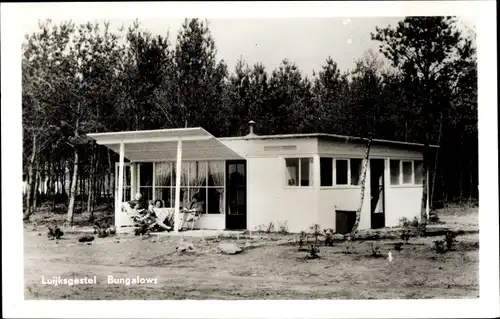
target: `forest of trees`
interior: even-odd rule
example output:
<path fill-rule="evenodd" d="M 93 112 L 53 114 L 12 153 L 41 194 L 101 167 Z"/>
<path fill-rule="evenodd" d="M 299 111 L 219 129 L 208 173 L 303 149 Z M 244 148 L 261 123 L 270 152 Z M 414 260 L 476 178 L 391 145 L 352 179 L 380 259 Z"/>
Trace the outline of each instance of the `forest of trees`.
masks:
<path fill-rule="evenodd" d="M 460 32 L 453 17 L 407 17 L 397 25 L 373 30 L 372 39 L 380 46 L 380 53 L 369 51 L 357 59 L 354 70 L 341 72 L 332 58 L 326 57 L 322 68 L 310 78 L 304 76 L 294 62 L 286 59 L 275 70 L 268 70 L 261 64 L 249 65 L 243 60 L 238 61 L 234 70 L 229 70 L 224 61 L 216 58 L 216 43 L 205 21 L 197 19 L 186 19 L 177 36 L 176 46 L 171 46 L 168 37 L 150 34 L 136 23 L 119 33 L 110 32 L 110 23 L 99 24 L 95 22 L 82 25 L 65 22 L 57 25 L 49 21 L 41 22 L 38 32 L 26 36 L 23 46 L 22 72 L 23 172 L 26 187 L 23 202 L 25 220 L 44 203 L 54 207 L 63 202 L 70 224 L 74 214 L 86 210 L 91 217 L 96 205 L 104 202 L 111 206 L 114 187 L 114 165 L 118 156 L 88 139 L 85 133 L 201 126 L 216 136 L 246 135 L 248 120 L 255 120 L 257 134 L 300 133 L 317 132 L 395 140 L 440 145 L 439 152 L 426 152 L 424 162 L 431 173 L 430 184 L 432 202 L 478 202 L 478 188 L 477 64 L 473 33 Z"/>

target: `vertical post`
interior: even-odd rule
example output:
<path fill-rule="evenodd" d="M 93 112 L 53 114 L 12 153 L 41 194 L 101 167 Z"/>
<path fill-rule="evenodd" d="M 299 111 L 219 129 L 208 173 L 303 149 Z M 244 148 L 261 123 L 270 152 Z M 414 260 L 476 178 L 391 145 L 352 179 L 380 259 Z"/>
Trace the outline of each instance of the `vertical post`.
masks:
<path fill-rule="evenodd" d="M 131 163 L 130 167 L 131 179 L 131 196 L 133 197 L 137 191 L 136 173 L 137 168 L 137 164 L 135 163 Z"/>
<path fill-rule="evenodd" d="M 156 166 L 154 161 L 152 164 L 152 196 L 153 201 L 154 200 L 156 200 L 155 189 L 156 179 L 155 174 L 156 176 Z"/>
<path fill-rule="evenodd" d="M 429 217 L 430 206 L 429 193 L 429 171 L 427 168 L 426 175 L 426 179 L 427 181 L 426 186 L 427 190 L 426 205 L 426 212 L 427 220 Z"/>
<path fill-rule="evenodd" d="M 121 223 L 121 213 L 122 215 L 121 209 L 121 205 L 123 198 L 123 193 L 124 171 L 124 143 L 122 142 L 120 143 L 119 166 L 118 183 L 117 198 L 115 208 L 115 225 L 118 229 L 121 225 L 118 223 Z"/>
<path fill-rule="evenodd" d="M 175 197 L 175 214 L 174 231 L 177 232 L 179 231 L 180 217 L 179 213 L 180 209 L 180 193 L 181 173 L 182 151 L 182 140 L 179 139 L 177 143 L 177 151 L 176 170 L 176 174 Z"/>

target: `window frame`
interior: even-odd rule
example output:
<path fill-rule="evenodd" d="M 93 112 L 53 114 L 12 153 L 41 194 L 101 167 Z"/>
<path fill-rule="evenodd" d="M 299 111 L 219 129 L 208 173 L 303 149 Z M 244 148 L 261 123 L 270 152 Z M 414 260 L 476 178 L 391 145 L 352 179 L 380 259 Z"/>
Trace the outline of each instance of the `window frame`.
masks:
<path fill-rule="evenodd" d="M 188 185 L 180 185 L 180 189 L 185 189 L 190 193 L 192 189 L 204 189 L 205 193 L 205 203 L 206 207 L 209 207 L 208 200 L 209 202 L 208 193 L 208 189 L 222 189 L 223 212 L 215 213 L 208 213 L 207 208 L 202 216 L 218 216 L 225 215 L 226 209 L 225 191 L 226 189 L 226 160 L 190 160 L 181 162 L 183 167 L 188 166 L 187 183 Z M 174 176 L 179 172 L 174 171 L 176 165 L 176 161 L 157 161 L 153 162 L 137 162 L 136 187 L 138 191 L 142 188 L 152 188 L 152 199 L 156 201 L 156 190 L 170 189 L 170 202 L 175 202 L 175 181 Z M 221 181 L 223 185 L 210 186 L 206 185 L 202 187 L 198 185 L 190 185 L 191 177 L 191 170 L 189 165 L 193 162 L 204 163 L 205 167 L 205 181 L 208 181 L 209 171 L 209 166 L 210 162 L 222 162 L 222 170 L 223 177 Z M 156 169 L 158 163 L 169 163 L 172 168 L 170 171 L 170 185 L 167 186 L 163 185 L 162 186 L 156 185 Z M 140 186 L 140 164 L 151 163 L 153 167 L 152 186 Z"/>
<path fill-rule="evenodd" d="M 415 162 L 418 161 L 424 161 L 421 159 L 401 159 L 389 158 L 389 161 L 398 161 L 399 163 L 399 167 L 398 184 L 392 184 L 390 179 L 389 186 L 392 187 L 398 188 L 413 187 L 420 187 L 424 184 L 422 183 L 416 183 L 415 174 Z M 406 161 L 411 163 L 411 181 L 408 183 L 404 183 L 403 165 Z M 390 165 L 389 166 L 389 178 L 391 178 L 391 173 L 392 173 Z"/>
<path fill-rule="evenodd" d="M 351 175 L 352 175 L 351 169 L 352 165 L 351 164 L 351 160 L 355 159 L 356 160 L 361 160 L 361 169 L 360 174 L 362 174 L 362 170 L 365 159 L 359 156 L 347 157 L 338 157 L 320 156 L 320 158 L 330 158 L 332 161 L 332 185 L 326 186 L 320 186 L 321 189 L 344 188 L 352 188 L 354 189 L 361 188 L 361 185 L 352 185 Z M 337 160 L 347 160 L 347 184 L 337 184 Z M 360 181 L 362 176 L 360 175 Z M 320 170 L 321 172 L 321 165 Z"/>
<path fill-rule="evenodd" d="M 309 188 L 314 188 L 315 183 L 314 178 L 314 157 L 300 156 L 288 156 L 282 157 L 284 168 L 284 175 L 282 179 L 284 183 L 286 189 Z M 287 166 L 286 159 L 298 159 L 297 176 L 297 185 L 288 185 L 287 174 Z M 309 160 L 309 186 L 301 186 L 301 166 L 303 158 Z"/>

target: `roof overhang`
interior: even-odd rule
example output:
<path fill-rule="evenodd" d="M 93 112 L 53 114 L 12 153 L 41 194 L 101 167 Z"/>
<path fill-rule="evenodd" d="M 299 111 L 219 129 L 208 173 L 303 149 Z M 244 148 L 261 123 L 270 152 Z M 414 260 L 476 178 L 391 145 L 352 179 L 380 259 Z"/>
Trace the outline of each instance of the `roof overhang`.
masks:
<path fill-rule="evenodd" d="M 87 136 L 95 140 L 97 144 L 105 146 L 119 154 L 120 150 L 120 145 L 124 143 L 124 157 L 133 162 L 146 162 L 175 161 L 177 157 L 177 150 L 178 142 L 182 140 L 182 160 L 225 160 L 242 159 L 244 158 L 217 138 L 202 128 L 197 127 L 195 128 L 188 128 L 136 131 L 97 133 L 87 134 Z"/>

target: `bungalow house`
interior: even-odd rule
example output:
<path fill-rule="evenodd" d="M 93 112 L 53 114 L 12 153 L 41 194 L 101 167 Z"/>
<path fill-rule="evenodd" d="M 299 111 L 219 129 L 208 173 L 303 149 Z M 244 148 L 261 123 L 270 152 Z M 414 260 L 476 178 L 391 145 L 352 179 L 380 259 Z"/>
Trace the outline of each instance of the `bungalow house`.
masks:
<path fill-rule="evenodd" d="M 137 191 L 148 199 L 161 199 L 167 207 L 175 207 L 176 217 L 180 206 L 188 201 L 196 192 L 203 199 L 205 207 L 202 217 L 196 221 L 195 228 L 208 229 L 254 229 L 271 223 L 275 225 L 286 224 L 290 232 L 299 232 L 317 223 L 322 229 L 331 228 L 340 233 L 348 232 L 352 227 L 360 201 L 361 190 L 360 181 L 366 149 L 366 139 L 328 134 L 255 135 L 250 121 L 250 134 L 245 136 L 217 138 L 202 128 L 188 128 L 89 134 L 88 136 L 119 154 L 119 161 L 116 165 L 116 200 L 129 201 Z M 412 218 L 419 217 L 423 190 L 422 183 L 423 145 L 419 144 L 382 140 L 373 140 L 368 163 L 364 202 L 362 208 L 359 229 L 379 228 L 397 226 L 401 217 Z M 115 205 L 115 223 L 118 229 L 127 223 L 119 206 Z"/>

